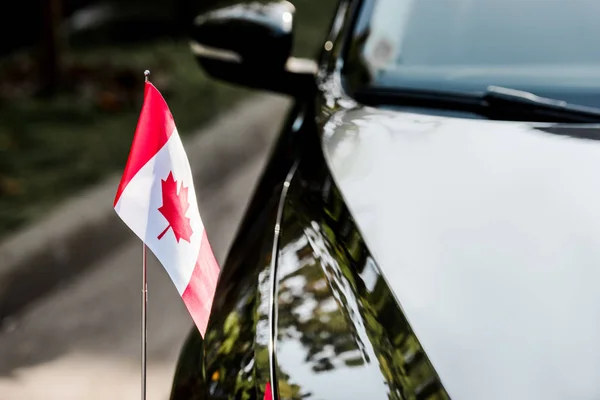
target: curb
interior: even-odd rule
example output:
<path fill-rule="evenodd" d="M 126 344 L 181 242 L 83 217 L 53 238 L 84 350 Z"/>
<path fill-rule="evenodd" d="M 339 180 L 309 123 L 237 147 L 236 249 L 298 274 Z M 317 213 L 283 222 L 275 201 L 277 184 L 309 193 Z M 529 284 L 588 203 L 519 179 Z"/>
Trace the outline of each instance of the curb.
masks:
<path fill-rule="evenodd" d="M 86 269 L 96 260 L 133 237 L 130 231 L 115 213 L 112 204 L 120 178 L 118 173 L 71 199 L 66 200 L 44 218 L 0 242 L 0 321 L 18 311 L 36 299 L 52 290 L 65 280 Z M 271 147 L 290 103 L 288 99 L 273 95 L 259 94 L 241 102 L 197 132 L 183 139 L 193 173 L 198 198 L 203 198 L 202 189 L 209 189 L 237 171 L 254 158 L 257 153 Z"/>

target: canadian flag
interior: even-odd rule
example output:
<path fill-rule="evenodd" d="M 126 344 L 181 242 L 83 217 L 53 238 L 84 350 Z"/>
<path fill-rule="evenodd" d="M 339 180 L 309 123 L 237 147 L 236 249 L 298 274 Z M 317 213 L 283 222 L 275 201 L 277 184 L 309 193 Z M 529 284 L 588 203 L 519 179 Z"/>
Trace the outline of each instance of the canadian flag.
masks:
<path fill-rule="evenodd" d="M 143 105 L 126 166 L 114 200 L 114 207 L 118 215 L 155 255 L 169 274 L 201 334 L 205 334 L 219 273 L 219 268 L 209 243 L 198 208 L 190 166 L 171 113 L 161 94 L 150 82 L 146 82 Z"/>

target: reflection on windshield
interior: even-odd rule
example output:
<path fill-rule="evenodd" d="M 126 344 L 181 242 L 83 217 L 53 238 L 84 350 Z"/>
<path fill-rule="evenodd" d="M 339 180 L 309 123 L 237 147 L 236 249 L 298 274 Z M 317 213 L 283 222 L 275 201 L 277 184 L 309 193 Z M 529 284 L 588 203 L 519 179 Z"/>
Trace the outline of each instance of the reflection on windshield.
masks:
<path fill-rule="evenodd" d="M 390 64 L 396 63 L 400 58 L 400 53 L 406 30 L 405 28 L 415 0 L 379 0 L 374 6 L 372 19 L 377 22 L 371 25 L 370 33 L 364 45 L 364 56 L 372 70 L 386 67 Z M 394 12 L 389 12 L 389 10 L 394 10 Z"/>

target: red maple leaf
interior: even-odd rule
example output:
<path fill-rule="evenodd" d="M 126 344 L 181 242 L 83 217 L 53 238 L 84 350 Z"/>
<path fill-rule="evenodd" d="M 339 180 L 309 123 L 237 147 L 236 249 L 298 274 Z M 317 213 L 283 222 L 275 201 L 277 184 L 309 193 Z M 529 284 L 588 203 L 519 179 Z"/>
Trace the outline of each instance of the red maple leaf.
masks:
<path fill-rule="evenodd" d="M 163 205 L 157 210 L 165 217 L 169 224 L 165 229 L 158 237 L 159 241 L 171 227 L 178 243 L 182 239 L 190 242 L 190 238 L 193 232 L 191 227 L 190 220 L 185 215 L 189 207 L 188 196 L 188 188 L 184 187 L 182 182 L 181 188 L 178 194 L 177 182 L 173 177 L 172 172 L 170 172 L 166 180 L 161 180 Z"/>

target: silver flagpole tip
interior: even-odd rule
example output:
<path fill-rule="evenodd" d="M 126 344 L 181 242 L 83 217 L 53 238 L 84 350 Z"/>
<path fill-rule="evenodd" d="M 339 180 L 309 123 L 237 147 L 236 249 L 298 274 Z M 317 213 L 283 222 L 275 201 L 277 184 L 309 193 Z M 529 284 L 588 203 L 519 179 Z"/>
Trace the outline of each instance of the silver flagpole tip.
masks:
<path fill-rule="evenodd" d="M 150 72 L 149 70 L 145 70 L 144 73 L 146 83 L 148 80 L 149 75 L 150 77 Z"/>

